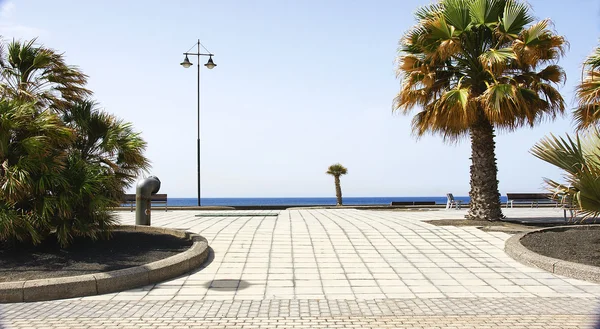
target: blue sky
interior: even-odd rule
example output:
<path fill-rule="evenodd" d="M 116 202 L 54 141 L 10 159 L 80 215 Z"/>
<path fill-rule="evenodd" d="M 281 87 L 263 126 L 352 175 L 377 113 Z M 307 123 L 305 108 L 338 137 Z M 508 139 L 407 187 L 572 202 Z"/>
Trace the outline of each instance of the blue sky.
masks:
<path fill-rule="evenodd" d="M 391 113 L 391 103 L 400 86 L 393 69 L 398 40 L 414 23 L 413 11 L 430 1 L 297 1 L 285 0 L 229 1 L 13 1 L 1 1 L 0 34 L 6 39 L 39 37 L 39 42 L 65 53 L 68 63 L 79 66 L 89 77 L 89 86 L 95 93 L 94 97 L 106 110 L 132 123 L 148 143 L 147 156 L 152 162 L 151 173 L 162 180 L 161 192 L 173 197 L 196 197 L 196 68 L 183 69 L 179 64 L 185 52 L 199 39 L 215 56 L 216 69 L 201 71 L 202 197 L 273 197 L 334 196 L 333 179 L 324 173 L 329 165 L 340 162 L 350 170 L 342 179 L 343 196 L 437 196 L 450 192 L 467 196 L 469 189 L 470 144 L 466 139 L 457 145 L 446 145 L 438 136 L 427 136 L 417 140 L 411 134 L 410 117 Z M 546 134 L 560 134 L 573 131 L 570 111 L 564 118 L 512 133 L 498 133 L 497 141 L 500 193 L 542 191 L 542 177 L 560 178 L 561 172 L 529 154 L 530 148 Z M 581 63 L 598 43 L 600 4 L 597 0 L 529 1 L 537 18 L 551 18 L 555 24 L 554 29 L 570 41 L 570 50 L 560 62 L 567 72 L 568 80 L 561 90 L 571 110 L 573 90 L 581 75 Z"/>

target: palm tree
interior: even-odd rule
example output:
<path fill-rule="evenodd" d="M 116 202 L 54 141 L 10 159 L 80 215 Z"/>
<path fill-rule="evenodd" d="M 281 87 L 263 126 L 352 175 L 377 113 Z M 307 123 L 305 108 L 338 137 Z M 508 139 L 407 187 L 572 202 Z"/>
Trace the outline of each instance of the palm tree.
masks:
<path fill-rule="evenodd" d="M 555 86 L 565 81 L 565 72 L 555 63 L 564 53 L 567 41 L 549 30 L 552 23 L 548 20 L 534 22 L 527 4 L 518 0 L 443 0 L 423 7 L 416 12 L 417 24 L 400 39 L 397 76 L 401 78 L 401 89 L 394 101 L 393 109 L 408 114 L 415 107 L 421 107 L 413 119 L 413 131 L 418 137 L 428 133 L 441 135 L 445 141 L 455 142 L 468 136 L 471 140 L 470 197 L 470 207 L 466 218 L 482 220 L 497 220 L 502 218 L 498 188 L 494 138 L 496 130 L 512 131 L 523 126 L 533 126 L 545 117 L 553 118 L 564 112 L 565 103 Z"/>
<path fill-rule="evenodd" d="M 346 175 L 348 171 L 345 167 L 338 163 L 337 163 L 330 166 L 329 167 L 327 172 L 326 173 L 330 175 L 334 176 L 335 182 L 336 196 L 337 202 L 337 206 L 341 206 L 343 204 L 342 201 L 342 194 L 340 182 L 340 176 L 342 175 Z"/>
<path fill-rule="evenodd" d="M 597 70 L 600 68 L 600 47 L 595 49 L 593 54 L 589 56 L 583 64 L 584 76 L 581 82 L 576 89 L 577 91 L 576 96 L 579 101 L 579 105 L 574 112 L 574 120 L 579 131 L 586 129 L 592 126 L 596 126 L 600 120 L 600 71 Z"/>
<path fill-rule="evenodd" d="M 71 105 L 62 116 L 63 121 L 76 132 L 77 137 L 74 148 L 82 159 L 88 163 L 99 165 L 107 170 L 107 174 L 114 177 L 118 183 L 117 190 L 121 191 L 133 183 L 140 172 L 149 168 L 149 162 L 144 153 L 147 143 L 141 138 L 140 133 L 135 132 L 131 123 L 127 123 L 99 109 L 96 103 L 90 100 L 86 100 Z"/>
<path fill-rule="evenodd" d="M 598 125 L 600 118 L 600 74 L 597 70 L 600 66 L 600 46 L 583 63 L 584 76 L 577 88 L 576 96 L 579 102 L 578 106 L 574 111 L 574 116 L 577 132 L 573 139 L 567 134 L 565 138 L 552 135 L 543 139 L 532 148 L 531 153 L 535 156 L 565 171 L 566 185 L 547 178 L 543 178 L 550 191 L 569 198 L 576 207 L 576 212 L 584 218 L 600 216 L 600 131 Z"/>
<path fill-rule="evenodd" d="M 552 135 L 543 139 L 532 148 L 531 153 L 540 159 L 563 169 L 565 173 L 566 184 L 562 184 L 548 178 L 544 178 L 545 183 L 556 198 L 567 197 L 576 207 L 576 212 L 584 218 L 600 216 L 600 132 L 597 127 L 573 138 L 567 135 L 565 138 Z"/>
<path fill-rule="evenodd" d="M 57 187 L 68 189 L 68 183 L 62 175 L 66 165 L 67 149 L 73 142 L 73 131 L 65 126 L 56 114 L 48 111 L 39 112 L 32 103 L 21 103 L 0 98 L 0 241 L 12 243 L 19 241 L 30 243 L 39 243 L 52 230 L 48 224 L 56 216 L 61 216 L 61 205 L 55 192 Z"/>
<path fill-rule="evenodd" d="M 55 233 L 61 246 L 67 247 L 75 237 L 82 236 L 94 239 L 109 236 L 112 227 L 116 222 L 108 207 L 118 205 L 124 189 L 132 184 L 138 174 L 148 168 L 149 162 L 143 154 L 146 144 L 130 123 L 126 123 L 98 109 L 94 103 L 85 99 L 91 92 L 85 88 L 87 77 L 76 68 L 65 64 L 62 55 L 48 48 L 34 45 L 33 40 L 25 43 L 14 41 L 9 44 L 6 53 L 0 43 L 0 243 L 19 241 L 36 244 L 41 242 L 51 234 Z"/>
<path fill-rule="evenodd" d="M 77 68 L 66 64 L 62 55 L 51 49 L 41 46 L 35 45 L 36 38 L 28 42 L 14 41 L 10 42 L 5 50 L 0 44 L 0 96 L 7 97 L 11 99 L 27 102 L 37 102 L 40 108 L 51 107 L 58 110 L 66 108 L 70 103 L 81 101 L 92 94 L 85 86 L 88 77 Z"/>
<path fill-rule="evenodd" d="M 108 207 L 118 206 L 122 198 L 123 191 L 132 184 L 139 173 L 148 169 L 149 161 L 143 154 L 146 144 L 139 134 L 134 131 L 130 123 L 126 123 L 99 109 L 96 103 L 90 100 L 73 104 L 65 110 L 62 118 L 65 124 L 74 131 L 76 139 L 69 151 L 64 176 L 68 183 L 68 188 L 56 194 L 63 205 L 64 215 L 56 218 L 52 226 L 56 228 L 58 240 L 64 246 L 68 245 L 74 236 L 87 236 L 95 239 L 108 236 L 112 227 L 116 222 L 113 214 L 108 211 Z"/>

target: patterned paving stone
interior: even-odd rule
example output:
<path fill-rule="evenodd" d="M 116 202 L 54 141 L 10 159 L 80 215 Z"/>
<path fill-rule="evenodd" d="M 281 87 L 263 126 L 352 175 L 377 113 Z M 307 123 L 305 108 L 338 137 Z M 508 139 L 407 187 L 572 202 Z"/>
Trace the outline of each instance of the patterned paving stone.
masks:
<path fill-rule="evenodd" d="M 248 298 L 285 299 L 314 298 L 337 299 L 367 299 L 409 297 L 429 298 L 510 297 L 588 297 L 600 297 L 600 286 L 558 276 L 518 263 L 504 253 L 503 246 L 509 234 L 484 232 L 474 227 L 441 227 L 423 223 L 425 219 L 462 218 L 465 211 L 428 211 L 406 212 L 346 210 L 297 210 L 281 211 L 277 217 L 259 216 L 235 216 L 235 211 L 230 211 L 231 217 L 195 217 L 198 211 L 153 212 L 153 225 L 191 230 L 205 236 L 214 252 L 214 260 L 204 268 L 182 278 L 143 289 L 134 294 L 124 293 L 93 297 L 86 299 L 154 300 L 159 299 L 196 300 L 200 299 L 231 300 Z M 557 217 L 562 215 L 559 209 L 506 209 L 507 215 L 514 217 Z M 134 213 L 119 212 L 122 223 L 130 224 L 134 222 Z"/>
<path fill-rule="evenodd" d="M 498 316 L 485 318 L 469 316 L 413 316 L 409 317 L 403 316 L 385 317 L 377 316 L 375 317 L 329 317 L 307 318 L 300 317 L 246 318 L 227 319 L 223 318 L 182 318 L 160 317 L 149 319 L 113 319 L 99 323 L 94 319 L 82 318 L 74 320 L 30 321 L 15 322 L 11 328 L 17 329 L 34 328 L 117 328 L 135 329 L 142 328 L 185 329 L 192 328 L 266 328 L 403 328 L 422 329 L 441 328 L 441 324 L 446 328 L 500 328 L 523 329 L 539 328 L 550 329 L 567 329 L 587 327 L 593 325 L 588 319 L 582 316 Z"/>
<path fill-rule="evenodd" d="M 157 328 L 186 328 L 200 326 L 220 328 L 330 327 L 481 328 L 586 328 L 595 321 L 600 299 L 600 285 L 559 276 L 520 264 L 505 254 L 503 248 L 508 234 L 483 232 L 474 227 L 443 227 L 426 224 L 424 220 L 463 218 L 465 211 L 427 211 L 399 212 L 315 209 L 280 211 L 278 216 L 248 216 L 231 210 L 230 217 L 196 217 L 197 211 L 153 212 L 153 225 L 194 231 L 207 238 L 213 251 L 211 259 L 202 269 L 167 282 L 118 293 L 52 302 L 0 305 L 0 328 L 112 328 L 116 327 Z M 563 216 L 559 209 L 506 209 L 508 217 L 547 218 Z M 119 212 L 118 216 L 123 224 L 134 224 L 134 213 Z"/>

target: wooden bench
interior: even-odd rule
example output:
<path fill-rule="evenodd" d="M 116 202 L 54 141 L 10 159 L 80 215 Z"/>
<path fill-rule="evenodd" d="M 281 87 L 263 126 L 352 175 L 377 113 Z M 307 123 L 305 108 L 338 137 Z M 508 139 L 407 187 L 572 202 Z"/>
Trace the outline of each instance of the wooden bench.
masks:
<path fill-rule="evenodd" d="M 559 203 L 555 200 L 552 199 L 553 195 L 552 193 L 507 193 L 507 203 L 506 207 L 508 208 L 509 204 L 512 209 L 514 203 L 525 203 L 530 204 L 533 209 L 534 204 L 537 208 L 540 203 L 547 204 L 553 204 L 557 206 Z"/>
<path fill-rule="evenodd" d="M 167 194 L 155 194 L 151 196 L 151 204 L 164 204 L 165 208 L 165 211 L 167 211 Z M 136 203 L 136 195 L 134 194 L 125 194 L 123 200 L 123 204 L 130 205 L 131 209 L 132 212 Z"/>
<path fill-rule="evenodd" d="M 391 202 L 390 206 L 408 206 L 427 205 L 435 205 L 435 201 L 397 201 L 395 202 Z"/>

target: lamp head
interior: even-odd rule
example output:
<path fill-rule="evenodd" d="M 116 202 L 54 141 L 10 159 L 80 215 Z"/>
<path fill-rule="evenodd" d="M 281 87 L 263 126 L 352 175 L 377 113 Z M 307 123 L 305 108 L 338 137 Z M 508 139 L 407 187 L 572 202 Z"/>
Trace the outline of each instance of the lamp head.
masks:
<path fill-rule="evenodd" d="M 208 61 L 205 65 L 208 69 L 212 69 L 217 66 L 213 61 L 212 56 L 211 54 Z"/>
<path fill-rule="evenodd" d="M 189 60 L 187 55 L 186 54 L 184 61 L 181 63 L 179 64 L 181 65 L 185 68 L 188 68 L 193 65 L 192 64 Z"/>

